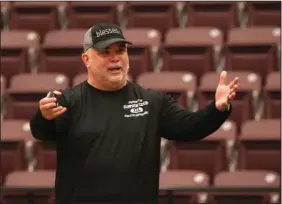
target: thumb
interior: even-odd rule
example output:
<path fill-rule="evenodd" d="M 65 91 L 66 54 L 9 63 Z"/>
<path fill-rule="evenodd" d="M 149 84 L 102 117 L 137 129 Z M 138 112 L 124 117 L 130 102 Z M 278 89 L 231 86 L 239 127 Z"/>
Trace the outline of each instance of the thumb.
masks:
<path fill-rule="evenodd" d="M 226 71 L 222 71 L 219 78 L 219 85 L 225 85 L 226 84 L 227 72 Z"/>
<path fill-rule="evenodd" d="M 53 90 L 54 94 L 58 95 L 62 95 L 63 94 L 59 91 L 55 90 L 54 91 Z"/>
<path fill-rule="evenodd" d="M 50 91 L 47 93 L 47 97 L 57 97 L 55 96 L 59 95 L 57 96 L 62 95 L 62 93 L 56 90 L 54 91 Z"/>

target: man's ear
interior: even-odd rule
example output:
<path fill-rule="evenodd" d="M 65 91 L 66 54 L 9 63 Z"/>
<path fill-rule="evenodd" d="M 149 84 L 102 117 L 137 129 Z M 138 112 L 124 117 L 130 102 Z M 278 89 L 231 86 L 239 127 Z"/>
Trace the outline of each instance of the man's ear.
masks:
<path fill-rule="evenodd" d="M 82 52 L 81 58 L 85 66 L 88 68 L 90 66 L 89 62 L 90 64 L 90 60 L 89 53 L 88 52 L 84 52 L 83 54 Z"/>

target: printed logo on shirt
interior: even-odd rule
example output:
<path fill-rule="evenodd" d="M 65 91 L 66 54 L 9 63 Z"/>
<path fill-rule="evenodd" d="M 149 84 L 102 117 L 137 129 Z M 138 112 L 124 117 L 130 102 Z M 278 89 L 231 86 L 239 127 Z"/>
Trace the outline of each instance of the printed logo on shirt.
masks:
<path fill-rule="evenodd" d="M 150 112 L 147 111 L 143 109 L 150 104 L 149 103 L 149 102 L 142 99 L 138 99 L 136 100 L 128 101 L 128 103 L 122 107 L 129 112 L 125 114 L 124 117 L 138 117 L 146 115 Z"/>

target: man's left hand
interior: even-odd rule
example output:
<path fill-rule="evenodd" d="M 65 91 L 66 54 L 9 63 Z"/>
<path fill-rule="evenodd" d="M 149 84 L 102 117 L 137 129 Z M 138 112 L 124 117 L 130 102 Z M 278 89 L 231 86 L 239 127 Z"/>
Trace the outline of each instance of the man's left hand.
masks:
<path fill-rule="evenodd" d="M 226 71 L 222 71 L 220 75 L 219 82 L 218 86 L 216 90 L 215 97 L 216 108 L 220 111 L 225 111 L 229 104 L 229 101 L 232 101 L 235 97 L 238 87 L 238 83 L 239 79 L 238 77 L 234 78 L 228 85 L 226 85 L 227 77 L 227 73 Z"/>

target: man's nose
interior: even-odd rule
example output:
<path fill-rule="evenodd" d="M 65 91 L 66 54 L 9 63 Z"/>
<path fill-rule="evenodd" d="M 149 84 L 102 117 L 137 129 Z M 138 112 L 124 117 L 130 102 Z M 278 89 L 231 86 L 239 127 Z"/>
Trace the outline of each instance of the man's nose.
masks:
<path fill-rule="evenodd" d="M 112 62 L 116 62 L 120 61 L 120 56 L 115 53 L 111 53 L 110 58 L 111 63 Z"/>

